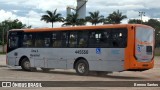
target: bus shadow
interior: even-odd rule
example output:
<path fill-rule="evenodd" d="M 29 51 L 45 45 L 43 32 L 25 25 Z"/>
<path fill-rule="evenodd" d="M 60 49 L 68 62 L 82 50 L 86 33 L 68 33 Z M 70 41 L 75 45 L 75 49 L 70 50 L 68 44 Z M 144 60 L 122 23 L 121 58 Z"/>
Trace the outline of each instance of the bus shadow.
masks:
<path fill-rule="evenodd" d="M 125 80 L 123 79 L 128 80 L 144 80 L 149 79 L 144 77 L 139 77 L 127 76 L 121 76 L 109 75 L 105 75 L 103 76 L 95 76 L 98 77 L 110 78 L 115 79 L 121 79 Z"/>
<path fill-rule="evenodd" d="M 116 79 L 120 79 L 133 80 L 145 80 L 149 78 L 142 77 L 128 76 L 116 76 L 112 74 L 104 75 L 100 76 L 94 73 L 90 73 L 87 77 L 91 77 L 89 76 L 96 77 L 107 78 Z M 78 76 L 77 73 L 73 72 L 68 72 L 64 71 L 66 72 L 60 71 L 50 71 L 45 73 L 56 74 L 60 74 L 71 75 Z M 42 72 L 44 71 L 40 71 L 38 72 Z"/>
<path fill-rule="evenodd" d="M 91 77 L 89 76 L 94 77 L 106 78 L 111 79 L 116 79 L 129 80 L 146 80 L 149 78 L 141 77 L 136 76 L 138 77 L 132 76 L 116 76 L 112 74 L 109 74 L 100 76 L 96 74 L 92 73 L 91 73 L 87 76 L 83 76 L 86 77 Z M 30 73 L 41 73 L 54 74 L 58 74 L 69 75 L 78 76 L 77 73 L 73 72 L 65 71 L 55 71 L 51 70 L 53 71 L 44 72 L 41 70 L 36 70 L 38 71 L 33 71 Z M 15 71 L 27 72 L 28 71 L 24 71 L 21 69 L 10 69 L 8 70 Z M 29 70 L 28 72 L 30 72 Z"/>
<path fill-rule="evenodd" d="M 145 80 L 149 78 L 142 77 L 128 76 L 116 76 L 112 74 L 109 74 L 100 76 L 94 73 L 91 73 L 87 76 L 97 77 L 106 78 L 119 79 L 133 80 Z M 50 71 L 45 73 L 56 74 L 60 74 L 71 75 L 78 76 L 77 73 L 73 72 L 61 71 Z M 44 71 L 40 71 L 38 72 L 42 72 Z"/>

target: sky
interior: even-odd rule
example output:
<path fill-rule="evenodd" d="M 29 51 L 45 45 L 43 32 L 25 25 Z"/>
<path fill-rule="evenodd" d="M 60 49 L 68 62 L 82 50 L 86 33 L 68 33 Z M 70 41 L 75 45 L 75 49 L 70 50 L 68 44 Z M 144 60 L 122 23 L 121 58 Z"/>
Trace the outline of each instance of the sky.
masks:
<path fill-rule="evenodd" d="M 44 15 L 46 10 L 55 11 L 53 10 L 57 9 L 57 12 L 62 14 L 63 17 L 66 17 L 66 7 L 69 6 L 73 6 L 75 7 L 77 5 L 76 0 L 0 0 L 0 22 L 5 20 L 8 19 L 19 19 L 23 23 L 27 25 L 32 25 L 33 28 L 50 27 L 51 27 L 51 23 L 45 23 L 45 22 L 40 20 L 42 15 Z M 145 12 L 145 16 L 143 16 L 142 20 L 146 21 L 151 18 L 158 19 L 160 20 L 160 0 L 88 0 L 87 5 L 87 10 L 86 12 L 88 16 L 88 12 L 100 11 L 100 14 L 105 16 L 106 17 L 114 11 L 120 10 L 124 15 L 127 15 L 127 19 L 125 19 L 121 22 L 123 23 L 127 23 L 129 19 L 140 19 L 139 12 L 141 11 Z M 62 23 L 56 22 L 58 23 L 54 23 L 54 27 L 61 27 Z"/>

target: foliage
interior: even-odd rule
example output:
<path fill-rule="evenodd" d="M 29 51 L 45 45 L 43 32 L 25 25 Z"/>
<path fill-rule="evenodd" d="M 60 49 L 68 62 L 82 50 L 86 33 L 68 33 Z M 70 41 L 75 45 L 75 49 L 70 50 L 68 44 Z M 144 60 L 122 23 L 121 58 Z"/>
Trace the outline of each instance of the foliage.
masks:
<path fill-rule="evenodd" d="M 136 19 L 130 19 L 128 22 L 128 23 L 133 24 L 141 24 L 141 21 L 143 24 L 142 20 Z"/>
<path fill-rule="evenodd" d="M 53 27 L 53 23 L 56 22 L 62 22 L 63 20 L 63 16 L 62 18 L 60 13 L 57 13 L 57 9 L 55 9 L 54 12 L 49 11 L 47 10 L 45 15 L 42 15 L 41 20 L 45 21 L 47 23 L 52 23 L 52 29 Z"/>
<path fill-rule="evenodd" d="M 79 19 L 78 17 L 78 13 L 73 13 L 66 16 L 68 17 L 64 20 L 65 24 L 64 22 L 63 26 L 66 25 L 73 25 L 71 26 L 80 25 L 85 25 L 85 20 L 83 19 Z"/>
<path fill-rule="evenodd" d="M 17 29 L 26 28 L 26 25 L 22 23 L 22 22 L 17 19 L 13 20 L 10 19 L 6 20 L 5 20 L 0 23 L 0 44 L 1 46 L 3 42 L 2 41 L 2 37 L 7 37 L 7 31 L 11 29 Z M 4 43 L 6 43 L 6 38 L 4 38 Z M 3 34 L 4 31 L 4 36 Z M 30 27 L 31 27 L 31 26 L 30 25 Z"/>
<path fill-rule="evenodd" d="M 120 24 L 123 19 L 127 18 L 127 16 L 126 15 L 122 15 L 122 11 L 121 13 L 118 9 L 118 11 L 114 11 L 113 13 L 109 14 L 109 15 L 104 22 L 104 24 Z"/>
<path fill-rule="evenodd" d="M 99 11 L 94 11 L 96 12 L 89 12 L 90 16 L 88 16 L 86 17 L 86 21 L 90 22 L 91 23 L 93 24 L 91 25 L 97 25 L 95 24 L 102 23 L 104 20 L 104 16 L 103 15 L 99 15 Z"/>
<path fill-rule="evenodd" d="M 154 28 L 155 30 L 155 35 L 156 43 L 156 47 L 160 47 L 160 21 L 159 21 L 155 19 L 149 19 L 151 20 L 147 20 L 149 21 L 144 23 L 144 24 L 148 25 Z"/>

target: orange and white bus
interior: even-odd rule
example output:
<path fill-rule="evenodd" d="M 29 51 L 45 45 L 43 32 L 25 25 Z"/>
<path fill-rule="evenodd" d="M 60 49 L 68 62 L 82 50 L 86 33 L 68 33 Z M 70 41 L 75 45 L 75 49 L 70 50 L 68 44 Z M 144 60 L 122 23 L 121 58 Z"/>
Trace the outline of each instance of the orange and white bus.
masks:
<path fill-rule="evenodd" d="M 52 28 L 30 29 L 20 29 L 10 30 L 8 33 L 7 56 L 7 61 L 6 61 L 9 66 L 21 66 L 23 70 L 29 71 L 33 69 L 40 68 L 43 70 L 56 69 L 75 69 L 79 75 L 87 75 L 91 71 L 95 71 L 98 73 L 107 73 L 116 71 L 120 72 L 121 71 L 142 71 L 147 70 L 153 68 L 154 64 L 154 44 L 155 40 L 154 37 L 154 32 L 155 32 L 153 28 L 149 26 L 137 24 L 117 24 L 113 25 L 91 26 L 64 27 L 58 28 Z"/>

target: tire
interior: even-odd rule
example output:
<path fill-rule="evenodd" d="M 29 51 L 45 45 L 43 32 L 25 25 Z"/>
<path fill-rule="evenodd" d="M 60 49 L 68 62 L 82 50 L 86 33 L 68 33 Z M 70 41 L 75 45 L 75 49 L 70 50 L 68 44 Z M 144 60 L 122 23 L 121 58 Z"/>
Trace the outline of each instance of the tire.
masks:
<path fill-rule="evenodd" d="M 21 63 L 22 70 L 26 71 L 30 71 L 31 70 L 30 67 L 30 62 L 28 58 L 24 58 Z"/>
<path fill-rule="evenodd" d="M 48 68 L 41 68 L 43 72 L 49 72 L 51 70 Z"/>
<path fill-rule="evenodd" d="M 78 61 L 77 62 L 75 66 L 76 73 L 79 75 L 84 76 L 89 74 L 89 65 L 87 61 L 83 59 L 81 59 Z"/>

